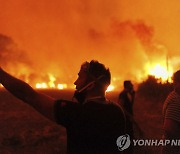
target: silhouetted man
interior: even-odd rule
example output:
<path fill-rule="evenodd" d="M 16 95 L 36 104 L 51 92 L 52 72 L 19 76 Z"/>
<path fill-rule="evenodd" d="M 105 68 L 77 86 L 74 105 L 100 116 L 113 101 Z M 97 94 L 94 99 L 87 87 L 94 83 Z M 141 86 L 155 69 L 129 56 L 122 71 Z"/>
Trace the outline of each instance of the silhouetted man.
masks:
<path fill-rule="evenodd" d="M 33 107 L 42 114 L 48 118 L 52 120 L 65 127 L 67 131 L 67 154 L 107 154 L 120 153 L 116 145 L 116 141 L 119 136 L 125 133 L 125 121 L 123 113 L 121 109 L 117 105 L 105 99 L 105 92 L 110 82 L 111 77 L 109 69 L 106 69 L 104 65 L 96 61 L 91 61 L 90 63 L 88 62 L 83 63 L 80 70 L 78 74 L 78 79 L 75 81 L 76 89 L 74 96 L 79 102 L 75 102 L 63 100 L 56 100 L 53 98 L 43 94 L 36 91 L 26 83 L 20 80 L 15 78 L 4 71 L 5 70 L 0 69 L 0 83 L 10 92 L 15 96 Z"/>
<path fill-rule="evenodd" d="M 135 92 L 133 88 L 133 85 L 130 80 L 126 80 L 125 82 L 124 80 L 124 87 L 123 91 L 119 94 L 118 103 L 123 109 L 125 113 L 127 121 L 126 119 L 126 132 L 130 135 L 131 141 L 134 139 L 133 122 L 134 122 L 133 115 L 133 106 L 134 102 Z M 129 154 L 133 153 L 133 147 L 131 144 L 131 146 L 126 152 Z"/>
<path fill-rule="evenodd" d="M 168 96 L 164 103 L 163 108 L 164 127 L 164 133 L 163 138 L 167 140 L 180 140 L 180 70 L 176 72 L 175 71 L 173 78 L 173 83 L 174 89 Z M 164 146 L 162 152 L 164 154 L 179 154 L 180 152 L 180 147 L 178 146 L 166 145 L 168 146 Z"/>
<path fill-rule="evenodd" d="M 119 95 L 118 103 L 123 107 L 126 111 L 127 112 L 132 115 L 133 115 L 133 106 L 134 102 L 135 92 L 133 88 L 133 83 L 132 85 L 131 81 L 127 80 L 125 81 L 124 82 L 124 89 Z"/>

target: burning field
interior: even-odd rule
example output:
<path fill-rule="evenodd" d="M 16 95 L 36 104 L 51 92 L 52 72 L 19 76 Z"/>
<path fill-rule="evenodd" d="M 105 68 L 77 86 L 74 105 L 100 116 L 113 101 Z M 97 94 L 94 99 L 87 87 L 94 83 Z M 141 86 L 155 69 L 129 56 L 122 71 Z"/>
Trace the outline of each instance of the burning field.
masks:
<path fill-rule="evenodd" d="M 56 98 L 66 97 L 64 99 L 71 99 L 74 88 L 73 84 L 76 79 L 80 66 L 84 61 L 97 60 L 109 67 L 112 75 L 111 85 L 107 88 L 107 96 L 114 101 L 117 101 L 118 94 L 122 89 L 124 80 L 131 80 L 134 84 L 136 89 L 141 84 L 151 75 L 156 79 L 158 84 L 165 85 L 172 82 L 171 78 L 174 72 L 180 68 L 180 48 L 179 44 L 180 36 L 180 19 L 178 15 L 180 8 L 180 1 L 156 0 L 139 0 L 135 2 L 128 0 L 93 0 L 89 1 L 77 0 L 64 1 L 60 0 L 33 0 L 29 1 L 23 0 L 0 0 L 0 67 L 16 77 L 26 82 L 36 89 L 44 92 Z M 64 153 L 66 145 L 65 129 L 49 121 L 40 115 L 27 105 L 16 99 L 4 90 L 0 85 L 0 145 L 0 153 L 35 153 L 40 153 L 42 150 L 48 153 Z M 136 100 L 134 108 L 135 112 L 135 118 L 142 129 L 146 137 L 160 138 L 162 119 L 161 114 L 162 104 L 167 94 L 167 92 L 156 95 L 137 93 Z M 148 149 L 143 147 L 136 152 L 157 153 L 158 149 L 154 148 Z M 161 99 L 158 95 L 162 95 Z"/>

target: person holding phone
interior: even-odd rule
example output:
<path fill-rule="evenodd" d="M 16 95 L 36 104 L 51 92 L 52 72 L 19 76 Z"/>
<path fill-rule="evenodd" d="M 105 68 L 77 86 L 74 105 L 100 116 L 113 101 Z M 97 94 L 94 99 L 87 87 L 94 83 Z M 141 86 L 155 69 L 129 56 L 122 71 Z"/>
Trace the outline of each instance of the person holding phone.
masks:
<path fill-rule="evenodd" d="M 119 94 L 118 103 L 125 109 L 128 114 L 133 115 L 133 107 L 135 95 L 135 91 L 134 90 L 133 85 L 130 80 L 125 80 L 124 83 L 124 87 L 123 91 Z"/>
<path fill-rule="evenodd" d="M 125 80 L 124 83 L 124 87 L 123 91 L 119 94 L 118 103 L 123 109 L 125 113 L 126 117 L 126 119 L 130 119 L 126 121 L 126 128 L 127 126 L 126 132 L 130 135 L 131 141 L 134 139 L 134 133 L 133 124 L 135 124 L 135 125 L 141 133 L 141 130 L 135 121 L 133 115 L 133 108 L 135 96 L 135 92 L 133 86 L 133 85 L 130 80 Z M 131 145 L 129 149 L 128 150 L 129 153 L 133 153 L 134 149 L 135 148 Z"/>

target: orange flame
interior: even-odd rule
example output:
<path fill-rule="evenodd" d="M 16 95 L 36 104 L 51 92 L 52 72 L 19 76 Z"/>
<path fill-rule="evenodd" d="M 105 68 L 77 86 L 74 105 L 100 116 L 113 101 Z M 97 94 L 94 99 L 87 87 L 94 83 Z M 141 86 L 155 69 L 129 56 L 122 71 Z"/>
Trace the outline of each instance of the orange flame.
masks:
<path fill-rule="evenodd" d="M 172 78 L 171 80 L 173 73 L 173 71 L 171 67 L 168 69 L 166 68 L 168 67 L 162 64 L 158 63 L 151 66 L 148 66 L 147 71 L 148 69 L 148 74 L 151 75 L 153 75 L 156 79 L 160 79 L 162 83 L 169 81 L 167 82 L 172 82 Z"/>
<path fill-rule="evenodd" d="M 44 82 L 42 83 L 37 83 L 36 86 L 37 89 L 43 89 L 48 88 L 47 84 Z"/>
<path fill-rule="evenodd" d="M 107 92 L 113 91 L 115 88 L 113 85 L 109 85 L 106 91 Z"/>
<path fill-rule="evenodd" d="M 45 83 L 47 82 L 38 83 L 37 82 L 35 87 L 38 89 L 43 89 L 50 88 L 61 89 L 59 90 L 66 89 L 67 88 L 67 84 L 63 83 L 62 84 L 58 83 L 58 84 L 53 83 L 57 80 L 56 79 L 53 74 L 48 74 L 49 76 L 49 82 Z"/>

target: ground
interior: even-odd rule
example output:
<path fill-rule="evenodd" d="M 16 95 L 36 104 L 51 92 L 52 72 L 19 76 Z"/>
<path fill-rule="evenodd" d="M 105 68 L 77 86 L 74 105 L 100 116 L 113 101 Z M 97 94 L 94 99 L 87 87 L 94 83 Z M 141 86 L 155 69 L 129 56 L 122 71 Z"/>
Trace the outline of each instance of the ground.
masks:
<path fill-rule="evenodd" d="M 1 123 L 0 132 L 0 153 L 10 154 L 8 153 L 18 154 L 23 153 L 30 154 L 34 153 L 35 154 L 43 153 L 48 154 L 53 154 L 60 153 L 64 154 L 66 151 L 66 131 L 63 127 L 58 125 L 55 123 L 50 121 L 42 116 L 32 108 L 26 104 L 16 98 L 6 91 L 2 90 L 0 92 L 0 125 Z M 161 116 L 163 100 L 159 100 L 147 99 L 138 94 L 137 93 L 136 100 L 134 106 L 134 118 L 141 131 L 135 126 L 135 134 L 136 138 L 153 139 L 160 139 L 162 135 L 162 116 Z M 56 98 L 67 99 L 72 99 L 73 91 L 66 91 L 48 90 L 42 91 Z M 139 153 L 154 154 L 159 153 L 160 147 L 136 147 L 135 153 L 141 154 Z M 107 93 L 107 97 L 115 102 L 117 101 L 118 96 L 118 92 Z"/>

